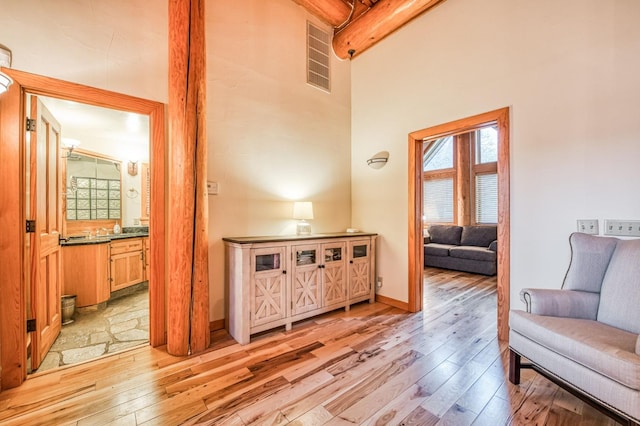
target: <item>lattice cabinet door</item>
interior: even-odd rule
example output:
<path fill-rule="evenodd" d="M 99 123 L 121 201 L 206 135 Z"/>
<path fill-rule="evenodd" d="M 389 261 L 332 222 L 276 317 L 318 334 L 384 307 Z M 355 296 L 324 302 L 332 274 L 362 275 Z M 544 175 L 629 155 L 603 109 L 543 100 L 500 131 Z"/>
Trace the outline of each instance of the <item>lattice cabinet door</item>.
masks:
<path fill-rule="evenodd" d="M 286 247 L 276 247 L 272 248 L 252 250 L 251 263 L 252 278 L 250 292 L 250 323 L 252 327 L 283 319 L 287 316 L 286 304 L 287 296 L 287 276 L 285 256 Z"/>
<path fill-rule="evenodd" d="M 322 244 L 323 268 L 323 278 L 322 282 L 323 290 L 323 302 L 324 306 L 343 305 L 346 301 L 347 297 L 346 260 L 347 258 L 346 245 L 343 241 L 339 243 Z"/>
<path fill-rule="evenodd" d="M 322 267 L 320 255 L 320 246 L 316 244 L 314 245 L 303 245 L 293 246 L 293 265 L 292 286 L 292 315 L 296 315 L 317 309 L 322 306 L 321 291 L 321 275 Z"/>
<path fill-rule="evenodd" d="M 371 248 L 369 240 L 349 241 L 349 298 L 354 298 L 362 296 L 369 296 L 371 289 Z"/>

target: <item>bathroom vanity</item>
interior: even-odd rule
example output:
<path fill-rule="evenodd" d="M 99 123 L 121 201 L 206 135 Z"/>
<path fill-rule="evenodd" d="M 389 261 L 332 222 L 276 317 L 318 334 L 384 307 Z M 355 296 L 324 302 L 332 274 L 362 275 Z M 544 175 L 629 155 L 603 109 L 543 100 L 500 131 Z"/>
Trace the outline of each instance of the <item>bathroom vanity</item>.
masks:
<path fill-rule="evenodd" d="M 148 232 L 134 232 L 124 234 L 110 235 L 92 238 L 79 238 L 61 242 L 63 253 L 63 294 L 76 294 L 76 307 L 91 306 L 106 302 L 114 291 L 120 290 L 147 280 L 147 256 L 149 244 Z"/>

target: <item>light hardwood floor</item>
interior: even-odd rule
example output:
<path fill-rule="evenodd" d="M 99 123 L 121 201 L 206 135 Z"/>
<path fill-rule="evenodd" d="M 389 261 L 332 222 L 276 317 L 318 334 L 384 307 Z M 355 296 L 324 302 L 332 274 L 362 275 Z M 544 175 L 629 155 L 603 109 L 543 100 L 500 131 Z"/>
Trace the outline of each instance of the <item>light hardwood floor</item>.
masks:
<path fill-rule="evenodd" d="M 237 345 L 224 331 L 213 333 L 211 350 L 198 356 L 179 358 L 167 355 L 163 349 L 141 348 L 92 362 L 31 377 L 21 388 L 0 393 L 0 425 L 102 425 L 106 424 L 209 425 L 408 425 L 616 425 L 614 422 L 530 370 L 524 370 L 521 385 L 515 387 L 505 378 L 508 366 L 506 344 L 496 341 L 496 278 L 429 268 L 425 272 L 425 311 L 413 315 L 380 303 L 355 305 L 349 312 L 337 311 L 295 325 L 291 332 L 277 331 L 257 336 L 246 346 Z"/>

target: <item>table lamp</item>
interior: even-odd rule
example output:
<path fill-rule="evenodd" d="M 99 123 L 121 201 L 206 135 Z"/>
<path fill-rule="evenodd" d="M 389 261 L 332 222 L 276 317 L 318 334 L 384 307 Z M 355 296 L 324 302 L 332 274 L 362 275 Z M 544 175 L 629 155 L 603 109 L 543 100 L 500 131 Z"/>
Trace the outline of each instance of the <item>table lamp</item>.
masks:
<path fill-rule="evenodd" d="M 308 201 L 302 202 L 294 202 L 293 211 L 293 218 L 299 220 L 296 229 L 296 235 L 311 235 L 311 225 L 305 220 L 314 218 L 313 213 L 313 209 L 312 202 Z"/>

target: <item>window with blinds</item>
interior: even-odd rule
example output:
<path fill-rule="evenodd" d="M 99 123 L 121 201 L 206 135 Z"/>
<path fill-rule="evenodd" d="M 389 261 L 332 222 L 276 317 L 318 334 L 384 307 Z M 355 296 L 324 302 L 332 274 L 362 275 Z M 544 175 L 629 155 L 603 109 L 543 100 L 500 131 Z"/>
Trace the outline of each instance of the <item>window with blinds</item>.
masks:
<path fill-rule="evenodd" d="M 431 140 L 425 140 L 423 150 L 423 219 L 426 226 L 433 223 L 452 223 L 460 225 L 479 224 L 496 224 L 498 220 L 497 156 L 498 132 L 495 124 L 489 124 L 462 134 L 449 136 Z"/>
<path fill-rule="evenodd" d="M 426 180 L 423 185 L 424 213 L 424 220 L 428 223 L 454 223 L 454 182 L 453 178 L 443 178 L 441 179 L 434 179 Z"/>
<path fill-rule="evenodd" d="M 484 174 L 482 175 L 477 175 L 475 181 L 475 222 L 478 224 L 496 224 L 498 221 L 498 202 L 497 174 Z"/>

